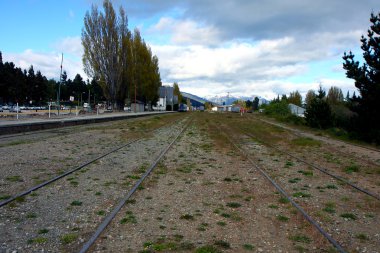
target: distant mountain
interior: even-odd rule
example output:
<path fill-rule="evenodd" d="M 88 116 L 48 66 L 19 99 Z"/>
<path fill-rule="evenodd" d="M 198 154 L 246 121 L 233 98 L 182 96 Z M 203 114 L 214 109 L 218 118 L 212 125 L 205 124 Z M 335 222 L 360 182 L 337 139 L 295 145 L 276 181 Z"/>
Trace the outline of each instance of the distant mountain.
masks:
<path fill-rule="evenodd" d="M 256 95 L 253 95 L 249 97 L 247 96 L 231 96 L 231 94 L 228 98 L 228 96 L 210 96 L 206 97 L 206 99 L 215 103 L 227 105 L 230 105 L 237 100 L 241 100 L 246 101 L 248 100 L 253 101 L 257 96 L 259 99 L 259 104 L 265 104 L 270 102 L 266 99 Z"/>

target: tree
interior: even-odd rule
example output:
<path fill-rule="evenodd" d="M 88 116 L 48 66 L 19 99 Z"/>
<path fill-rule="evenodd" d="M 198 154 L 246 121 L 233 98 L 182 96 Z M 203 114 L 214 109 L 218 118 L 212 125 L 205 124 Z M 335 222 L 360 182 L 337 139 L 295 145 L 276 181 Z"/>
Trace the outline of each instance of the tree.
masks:
<path fill-rule="evenodd" d="M 291 103 L 298 106 L 302 106 L 302 98 L 301 94 L 297 91 L 293 92 L 291 92 L 288 99 L 288 103 Z"/>
<path fill-rule="evenodd" d="M 110 0 L 104 0 L 103 5 L 104 13 L 98 11 L 97 7 L 93 5 L 91 12 L 86 12 L 84 20 L 84 27 L 82 30 L 82 43 L 84 50 L 83 58 L 82 58 L 86 74 L 100 81 L 106 97 L 110 100 L 113 105 L 120 108 L 123 104 L 123 98 L 126 94 L 118 93 L 118 90 L 122 89 L 126 82 L 123 82 L 123 72 L 127 67 L 127 50 L 125 40 L 128 36 L 127 17 L 122 7 L 120 7 L 119 16 L 117 16 Z"/>
<path fill-rule="evenodd" d="M 326 98 L 326 92 L 322 89 L 321 85 L 318 91 L 318 93 L 310 102 L 310 103 L 306 108 L 305 115 L 306 123 L 312 127 L 320 128 L 322 129 L 330 127 L 332 124 L 332 114 L 330 105 L 327 103 Z"/>
<path fill-rule="evenodd" d="M 343 102 L 344 100 L 343 94 L 341 89 L 337 87 L 333 86 L 329 89 L 327 97 L 327 102 L 331 105 L 339 104 Z"/>
<path fill-rule="evenodd" d="M 181 103 L 182 99 L 182 96 L 180 92 L 179 86 L 177 82 L 174 82 L 173 85 L 173 94 L 176 96 L 178 96 L 178 103 Z"/>
<path fill-rule="evenodd" d="M 362 35 L 361 40 L 361 48 L 363 51 L 363 57 L 365 62 L 361 67 L 358 61 L 355 61 L 354 55 L 351 51 L 347 54 L 345 51 L 343 58 L 343 67 L 346 71 L 346 76 L 351 79 L 355 79 L 355 87 L 359 90 L 360 96 L 352 99 L 357 101 L 357 106 L 353 109 L 358 115 L 354 122 L 355 130 L 362 138 L 368 141 L 374 141 L 380 144 L 380 60 L 380 13 L 377 14 L 371 13 L 370 22 L 372 23 L 367 33 L 368 39 Z"/>
<path fill-rule="evenodd" d="M 257 97 L 256 96 L 253 102 L 252 107 L 252 109 L 255 110 L 253 111 L 258 110 L 259 106 L 259 98 Z"/>
<path fill-rule="evenodd" d="M 245 103 L 247 111 L 248 110 L 252 110 L 253 104 L 253 102 L 249 100 L 246 100 Z"/>
<path fill-rule="evenodd" d="M 315 91 L 313 90 L 309 90 L 306 95 L 305 100 L 306 107 L 310 106 L 311 102 L 316 96 Z"/>

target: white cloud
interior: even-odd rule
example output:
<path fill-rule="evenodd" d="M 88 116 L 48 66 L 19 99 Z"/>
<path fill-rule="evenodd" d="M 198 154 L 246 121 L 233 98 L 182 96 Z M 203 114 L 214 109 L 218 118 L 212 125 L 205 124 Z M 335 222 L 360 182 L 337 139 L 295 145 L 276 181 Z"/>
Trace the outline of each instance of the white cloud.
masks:
<path fill-rule="evenodd" d="M 152 26 L 148 30 L 148 32 L 153 34 L 160 35 L 164 34 L 170 36 L 171 42 L 175 44 L 190 45 L 212 45 L 220 42 L 219 35 L 219 31 L 215 27 L 203 25 L 192 20 L 188 19 L 184 20 L 180 20 L 169 17 L 162 17 L 158 22 L 158 23 Z"/>
<path fill-rule="evenodd" d="M 58 41 L 54 43 L 53 47 L 56 51 L 61 52 L 63 52 L 65 54 L 70 54 L 76 57 L 81 58 L 83 54 L 83 47 L 81 43 L 81 37 L 79 36 L 75 36 L 77 37 L 68 37 L 61 39 Z"/>
<path fill-rule="evenodd" d="M 41 71 L 42 74 L 48 78 L 58 79 L 60 74 L 61 54 L 62 53 L 50 52 L 49 53 L 35 52 L 29 48 L 23 52 L 19 53 L 4 53 L 3 56 L 4 61 L 13 62 L 17 67 L 21 67 L 23 69 L 28 69 L 32 64 L 35 71 Z M 63 65 L 63 70 L 67 72 L 69 78 L 73 79 L 78 72 L 84 79 L 87 78 L 83 70 L 81 61 L 74 60 L 69 57 L 64 58 Z"/>

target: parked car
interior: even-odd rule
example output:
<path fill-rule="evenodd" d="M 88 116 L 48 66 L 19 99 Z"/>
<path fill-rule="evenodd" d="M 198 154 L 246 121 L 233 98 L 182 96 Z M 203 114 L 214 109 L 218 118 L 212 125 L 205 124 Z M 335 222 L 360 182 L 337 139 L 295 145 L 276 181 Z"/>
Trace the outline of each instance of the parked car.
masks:
<path fill-rule="evenodd" d="M 9 110 L 9 106 L 8 105 L 4 105 L 3 108 L 3 110 Z"/>
<path fill-rule="evenodd" d="M 9 112 L 13 112 L 17 113 L 17 112 L 21 113 L 20 107 L 16 106 L 12 106 L 14 107 L 9 108 Z"/>
<path fill-rule="evenodd" d="M 3 112 L 3 108 L 4 107 L 0 106 L 0 112 Z"/>

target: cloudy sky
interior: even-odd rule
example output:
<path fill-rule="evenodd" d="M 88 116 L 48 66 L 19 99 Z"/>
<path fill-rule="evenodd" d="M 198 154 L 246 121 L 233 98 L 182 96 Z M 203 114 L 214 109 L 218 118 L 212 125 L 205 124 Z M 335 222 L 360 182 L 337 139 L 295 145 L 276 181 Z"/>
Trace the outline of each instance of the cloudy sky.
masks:
<path fill-rule="evenodd" d="M 259 95 L 270 99 L 280 94 L 287 94 L 296 90 L 304 94 L 310 89 L 317 89 L 320 83 L 326 89 L 333 85 L 342 88 L 344 93 L 356 91 L 352 80 L 346 78 L 342 65 L 343 52 L 351 50 L 359 57 L 361 53 L 360 46 L 360 35 L 365 34 L 370 25 L 369 18 L 372 11 L 376 13 L 380 11 L 378 0 L 266 0 L 225 0 L 221 1 L 209 0 L 131 0 L 125 1 L 113 0 L 115 10 L 121 3 L 129 16 L 129 29 L 139 28 L 143 37 L 159 58 L 161 75 L 163 84 L 179 83 L 181 90 L 201 96 L 227 95 Z M 101 6 L 101 0 L 22 0 L 12 1 L 2 0 L 0 4 L 0 50 L 3 54 L 3 61 L 13 61 L 18 67 L 27 68 L 32 65 L 49 78 L 59 77 L 60 56 L 64 53 L 64 62 L 63 67 L 72 79 L 76 73 L 85 76 L 81 62 L 82 49 L 80 37 L 85 13 L 95 4 Z"/>

